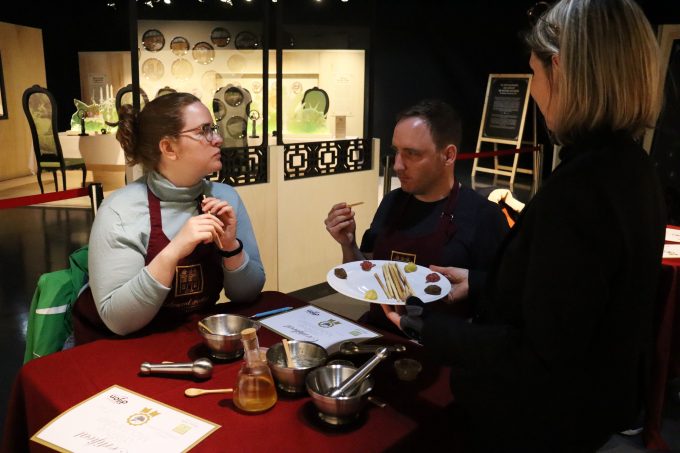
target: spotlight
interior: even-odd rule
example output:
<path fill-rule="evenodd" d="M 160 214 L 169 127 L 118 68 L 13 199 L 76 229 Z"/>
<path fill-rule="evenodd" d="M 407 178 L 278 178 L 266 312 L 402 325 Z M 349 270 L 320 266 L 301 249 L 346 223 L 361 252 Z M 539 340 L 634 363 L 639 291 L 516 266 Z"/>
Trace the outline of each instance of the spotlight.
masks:
<path fill-rule="evenodd" d="M 163 0 L 163 1 L 165 4 L 170 5 L 172 2 L 172 0 Z"/>
<path fill-rule="evenodd" d="M 148 7 L 153 8 L 154 6 L 152 1 L 150 0 L 146 1 L 145 3 Z"/>
<path fill-rule="evenodd" d="M 115 11 L 116 7 L 116 3 L 114 1 L 110 1 L 106 3 L 106 6 L 113 8 Z"/>

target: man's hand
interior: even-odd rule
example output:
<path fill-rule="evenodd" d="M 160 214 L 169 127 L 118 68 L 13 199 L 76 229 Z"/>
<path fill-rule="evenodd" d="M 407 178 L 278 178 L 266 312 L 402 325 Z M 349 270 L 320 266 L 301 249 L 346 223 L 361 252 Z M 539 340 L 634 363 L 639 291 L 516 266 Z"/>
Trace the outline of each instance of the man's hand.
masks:
<path fill-rule="evenodd" d="M 329 212 L 327 217 L 324 222 L 327 230 L 334 239 L 343 247 L 347 247 L 355 245 L 355 240 L 356 224 L 354 218 L 354 213 L 351 208 L 347 206 L 347 203 L 343 202 L 334 205 Z"/>
<path fill-rule="evenodd" d="M 448 301 L 454 303 L 466 299 L 469 293 L 469 282 L 468 277 L 469 273 L 468 269 L 453 267 L 442 267 L 431 265 L 430 269 L 443 275 L 451 282 L 452 288 L 448 296 Z"/>

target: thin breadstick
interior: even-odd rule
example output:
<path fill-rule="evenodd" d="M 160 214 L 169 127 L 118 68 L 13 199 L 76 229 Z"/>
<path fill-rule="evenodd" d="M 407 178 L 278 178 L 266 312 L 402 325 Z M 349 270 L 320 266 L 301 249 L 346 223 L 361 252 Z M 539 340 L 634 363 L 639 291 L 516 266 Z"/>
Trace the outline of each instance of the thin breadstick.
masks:
<path fill-rule="evenodd" d="M 402 300 L 405 301 L 408 296 L 408 289 L 404 283 L 401 279 L 399 273 L 398 265 L 395 263 L 394 265 L 393 263 L 393 268 L 395 276 L 395 279 L 399 282 L 400 288 L 402 292 Z"/>
<path fill-rule="evenodd" d="M 396 299 L 392 285 L 390 280 L 389 279 L 389 274 L 384 264 L 382 268 L 382 269 L 386 287 L 388 291 L 388 297 L 391 299 Z"/>
<path fill-rule="evenodd" d="M 415 295 L 415 293 L 413 289 L 408 281 L 406 276 L 404 272 L 401 268 L 398 267 L 399 274 L 401 278 L 405 283 L 407 287 L 410 294 L 408 295 Z"/>
<path fill-rule="evenodd" d="M 390 298 L 389 297 L 386 287 L 385 287 L 377 273 L 374 273 L 374 275 L 379 284 L 386 296 L 386 297 Z"/>
<path fill-rule="evenodd" d="M 223 247 L 221 241 L 216 233 L 214 233 L 213 236 L 213 240 L 219 248 L 221 250 L 223 250 Z M 209 212 L 208 213 L 208 214 L 216 218 L 217 218 L 215 215 Z M 206 196 L 207 195 L 203 194 L 203 200 L 207 199 L 206 198 Z"/>
<path fill-rule="evenodd" d="M 405 300 L 405 297 L 403 297 L 403 292 L 401 283 L 398 276 L 395 271 L 393 266 L 392 263 L 388 263 L 388 270 L 390 274 L 391 279 L 396 289 L 396 294 L 401 301 Z"/>
<path fill-rule="evenodd" d="M 356 202 L 351 204 L 347 204 L 347 207 L 352 207 L 364 204 L 364 202 L 362 201 L 360 202 Z"/>
<path fill-rule="evenodd" d="M 397 298 L 393 288 L 393 285 L 390 278 L 389 277 L 389 272 L 386 266 L 388 265 L 384 264 L 382 267 L 383 274 L 388 291 L 389 292 L 388 297 L 391 299 L 395 299 Z"/>

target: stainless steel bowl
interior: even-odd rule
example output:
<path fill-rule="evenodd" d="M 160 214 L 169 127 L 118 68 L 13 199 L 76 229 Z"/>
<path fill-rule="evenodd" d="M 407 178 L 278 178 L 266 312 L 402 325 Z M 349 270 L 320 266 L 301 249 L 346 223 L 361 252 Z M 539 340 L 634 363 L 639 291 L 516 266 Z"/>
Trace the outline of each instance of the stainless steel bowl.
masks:
<path fill-rule="evenodd" d="M 241 330 L 251 327 L 257 329 L 261 328 L 258 322 L 242 316 L 230 314 L 219 314 L 206 317 L 201 322 L 214 333 L 210 333 L 199 324 L 198 329 L 203 339 L 204 344 L 209 348 L 212 356 L 218 359 L 230 359 L 238 357 L 243 354 L 243 348 L 241 340 Z"/>
<path fill-rule="evenodd" d="M 294 367 L 288 367 L 283 346 L 281 342 L 275 344 L 268 349 L 266 356 L 269 365 L 279 388 L 284 391 L 294 393 L 301 393 L 305 391 L 305 379 L 307 374 L 315 368 L 324 364 L 328 357 L 327 351 L 322 347 L 314 343 L 302 341 L 288 341 L 292 360 Z"/>
<path fill-rule="evenodd" d="M 317 368 L 311 371 L 306 378 L 306 387 L 316 407 L 319 411 L 319 417 L 328 424 L 339 425 L 350 423 L 358 417 L 367 400 L 367 396 L 371 392 L 374 382 L 371 377 L 366 378 L 352 395 L 334 398 L 326 395 L 339 386 L 346 379 L 355 372 L 357 368 L 341 365 L 331 365 Z"/>

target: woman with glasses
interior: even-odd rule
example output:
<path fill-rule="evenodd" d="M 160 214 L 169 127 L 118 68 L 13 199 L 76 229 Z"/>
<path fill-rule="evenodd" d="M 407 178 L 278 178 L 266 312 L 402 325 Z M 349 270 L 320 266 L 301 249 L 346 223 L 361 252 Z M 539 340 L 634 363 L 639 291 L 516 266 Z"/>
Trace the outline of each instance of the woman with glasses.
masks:
<path fill-rule="evenodd" d="M 185 93 L 172 93 L 154 99 L 137 115 L 129 105 L 122 108 L 117 136 L 129 164 L 141 164 L 146 171 L 144 176 L 107 197 L 99 209 L 92 228 L 89 245 L 89 271 L 91 292 L 84 293 L 75 304 L 73 317 L 75 342 L 81 344 L 98 338 L 150 332 L 183 322 L 189 314 L 209 311 L 218 299 L 222 288 L 231 302 L 250 302 L 258 296 L 264 284 L 265 276 L 253 230 L 246 209 L 236 191 L 230 186 L 206 180 L 205 176 L 221 170 L 221 138 L 217 133 L 210 112 L 195 96 Z"/>
<path fill-rule="evenodd" d="M 486 285 L 483 298 L 471 323 L 440 317 L 416 316 L 422 307 L 407 307 L 411 314 L 396 320 L 404 330 L 421 334 L 424 345 L 450 366 L 453 397 L 469 423 L 470 446 L 481 451 L 552 452 L 594 451 L 614 433 L 631 427 L 640 412 L 646 349 L 651 343 L 652 318 L 665 231 L 665 210 L 660 186 L 653 165 L 639 142 L 646 129 L 655 125 L 660 99 L 658 48 L 651 27 L 640 8 L 631 0 L 561 0 L 540 16 L 526 38 L 533 77 L 530 90 L 556 142 L 562 145 L 560 165 L 525 208 L 503 245 Z M 454 283 L 453 301 L 467 297 L 467 270 L 435 267 Z"/>

